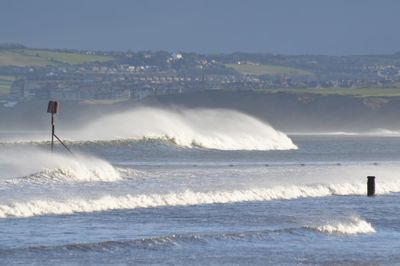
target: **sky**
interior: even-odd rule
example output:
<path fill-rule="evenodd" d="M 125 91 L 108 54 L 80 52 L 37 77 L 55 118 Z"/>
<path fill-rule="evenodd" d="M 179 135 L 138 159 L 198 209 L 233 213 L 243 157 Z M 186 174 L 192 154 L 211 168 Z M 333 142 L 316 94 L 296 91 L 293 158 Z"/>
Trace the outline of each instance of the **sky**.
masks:
<path fill-rule="evenodd" d="M 396 0 L 196 0 L 9 0 L 0 0 L 0 42 L 20 43 L 31 47 L 114 51 L 165 50 L 173 52 L 227 53 L 236 52 L 287 54 L 314 54 L 337 55 L 364 54 L 386 54 L 400 51 L 400 1 Z"/>

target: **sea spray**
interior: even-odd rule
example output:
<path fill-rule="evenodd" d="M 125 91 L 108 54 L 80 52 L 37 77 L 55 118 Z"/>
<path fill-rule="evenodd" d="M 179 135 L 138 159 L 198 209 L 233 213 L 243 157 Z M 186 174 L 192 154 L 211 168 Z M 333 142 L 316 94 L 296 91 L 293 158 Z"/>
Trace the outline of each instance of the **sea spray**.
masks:
<path fill-rule="evenodd" d="M 315 136 L 361 136 L 382 137 L 400 137 L 400 130 L 396 130 L 380 128 L 376 128 L 378 129 L 371 129 L 373 130 L 358 132 L 360 131 L 336 131 L 314 132 L 291 132 L 288 134 L 292 135 L 296 135 Z"/>
<path fill-rule="evenodd" d="M 77 153 L 73 155 L 66 154 L 52 153 L 44 150 L 32 148 L 18 148 L 13 150 L 3 149 L 0 153 L 0 176 L 1 180 L 13 183 L 16 183 L 28 180 L 34 180 L 38 182 L 59 181 L 73 182 L 82 181 L 116 181 L 121 179 L 119 172 L 113 166 L 107 162 L 92 156 Z"/>
<path fill-rule="evenodd" d="M 150 139 L 159 139 L 172 140 L 175 144 L 185 147 L 200 147 L 212 149 L 229 150 L 278 150 L 297 149 L 296 145 L 283 133 L 274 129 L 269 125 L 248 115 L 233 110 L 215 109 L 177 109 L 171 110 L 146 107 L 112 115 L 108 115 L 93 122 L 86 127 L 67 137 L 71 140 L 85 140 L 89 141 L 100 140 L 133 139 L 137 140 Z"/>
<path fill-rule="evenodd" d="M 348 184 L 281 186 L 269 188 L 258 188 L 238 190 L 201 192 L 189 190 L 159 194 L 147 194 L 104 195 L 94 198 L 77 197 L 62 199 L 58 198 L 54 199 L 47 198 L 43 199 L 34 199 L 27 201 L 17 201 L 0 204 L 0 217 L 27 217 L 39 215 L 53 215 L 70 214 L 82 212 L 89 212 L 104 211 L 122 209 L 148 208 L 170 206 L 185 206 L 211 204 L 222 204 L 253 201 L 286 200 L 313 197 L 322 197 L 336 195 L 361 195 L 365 193 L 363 186 L 360 184 L 352 184 Z M 395 192 L 400 192 L 400 182 L 384 184 L 387 190 L 381 190 L 381 194 Z M 322 229 L 329 230 L 328 227 Z"/>

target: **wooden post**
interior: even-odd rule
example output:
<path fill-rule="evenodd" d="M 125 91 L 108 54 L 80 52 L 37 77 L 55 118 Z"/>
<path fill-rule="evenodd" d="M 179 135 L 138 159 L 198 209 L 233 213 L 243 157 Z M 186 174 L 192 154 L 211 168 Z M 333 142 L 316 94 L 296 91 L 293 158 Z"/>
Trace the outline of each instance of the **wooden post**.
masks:
<path fill-rule="evenodd" d="M 367 184 L 367 196 L 371 197 L 374 196 L 375 196 L 375 176 L 368 176 L 367 179 L 368 179 Z"/>
<path fill-rule="evenodd" d="M 55 115 L 58 111 L 59 107 L 59 105 L 57 101 L 49 101 L 47 111 L 49 113 L 51 113 L 51 149 L 52 153 L 54 149 L 54 145 L 55 127 Z"/>
<path fill-rule="evenodd" d="M 53 112 L 51 115 L 51 150 L 53 153 L 54 147 L 54 140 L 55 128 L 55 124 L 54 117 L 55 119 Z"/>

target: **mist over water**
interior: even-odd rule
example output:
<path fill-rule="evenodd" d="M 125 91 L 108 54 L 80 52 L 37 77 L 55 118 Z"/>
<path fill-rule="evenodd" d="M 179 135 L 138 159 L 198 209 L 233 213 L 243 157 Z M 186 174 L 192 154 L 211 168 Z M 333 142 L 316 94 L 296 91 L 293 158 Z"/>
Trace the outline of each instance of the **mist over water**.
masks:
<path fill-rule="evenodd" d="M 400 137 L 400 130 L 387 129 L 381 128 L 376 128 L 378 129 L 374 129 L 367 131 L 360 132 L 358 131 L 338 131 L 316 132 L 292 132 L 289 134 L 296 135 L 319 135 L 324 136 L 322 135 L 330 136 L 328 135 L 335 136 L 357 136 L 364 137 L 362 136 L 369 137 L 367 136 L 384 137 Z"/>
<path fill-rule="evenodd" d="M 285 134 L 274 129 L 269 125 L 258 120 L 252 117 L 236 111 L 219 109 L 179 109 L 171 110 L 147 107 L 104 117 L 92 123 L 85 128 L 81 129 L 77 136 L 71 136 L 71 139 L 96 140 L 133 139 L 139 140 L 146 139 L 164 139 L 173 141 L 177 145 L 185 147 L 192 147 L 196 146 L 205 148 L 227 150 L 276 150 L 293 149 L 297 148 Z"/>
<path fill-rule="evenodd" d="M 233 110 L 217 109 L 188 109 L 176 108 L 165 109 L 150 107 L 143 107 L 120 113 L 109 115 L 96 119 L 85 127 L 77 128 L 72 131 L 62 132 L 62 137 L 70 141 L 101 141 L 124 140 L 147 140 L 152 139 L 170 141 L 179 146 L 186 147 L 198 147 L 223 150 L 279 150 L 296 149 L 297 147 L 287 135 L 273 128 L 268 124 L 248 115 Z M 43 141 L 48 140 L 48 136 L 41 136 L 37 134 L 31 136 L 26 135 L 21 137 L 8 137 L 3 141 Z"/>
<path fill-rule="evenodd" d="M 14 182 L 32 180 L 40 182 L 53 181 L 75 182 L 88 181 L 114 181 L 122 179 L 117 170 L 109 163 L 93 156 L 76 153 L 72 155 L 59 153 L 52 153 L 48 150 L 26 147 L 18 147 L 14 149 L 7 148 L 0 150 L 0 181 Z"/>

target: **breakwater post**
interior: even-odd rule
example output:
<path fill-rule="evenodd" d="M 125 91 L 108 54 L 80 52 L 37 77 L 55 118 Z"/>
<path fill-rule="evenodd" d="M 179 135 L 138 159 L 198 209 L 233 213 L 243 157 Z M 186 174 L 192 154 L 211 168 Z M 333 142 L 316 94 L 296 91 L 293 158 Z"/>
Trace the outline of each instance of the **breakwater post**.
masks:
<path fill-rule="evenodd" d="M 49 113 L 51 113 L 51 150 L 53 153 L 54 147 L 54 138 L 56 138 L 63 146 L 66 150 L 72 154 L 71 150 L 67 147 L 63 141 L 55 134 L 55 114 L 58 112 L 59 108 L 59 103 L 56 101 L 49 101 L 47 111 Z"/>
<path fill-rule="evenodd" d="M 367 176 L 367 196 L 371 197 L 374 196 L 375 196 L 375 176 Z"/>
<path fill-rule="evenodd" d="M 49 113 L 51 113 L 51 151 L 55 150 L 54 149 L 54 145 L 55 127 L 55 115 L 58 111 L 58 108 L 59 106 L 57 101 L 49 101 L 47 111 Z"/>

